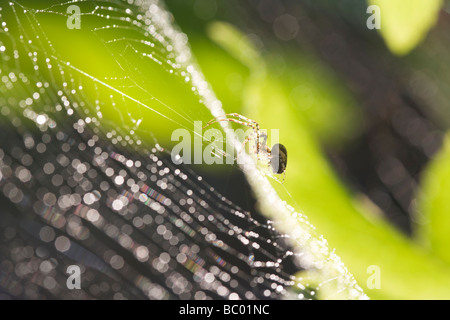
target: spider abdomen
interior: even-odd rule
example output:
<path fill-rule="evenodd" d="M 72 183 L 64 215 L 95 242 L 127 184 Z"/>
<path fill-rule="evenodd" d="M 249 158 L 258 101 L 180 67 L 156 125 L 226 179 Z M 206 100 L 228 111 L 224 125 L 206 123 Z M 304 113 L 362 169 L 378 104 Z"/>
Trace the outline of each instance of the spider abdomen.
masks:
<path fill-rule="evenodd" d="M 271 150 L 270 161 L 270 165 L 274 174 L 280 174 L 282 173 L 286 170 L 287 162 L 287 150 L 285 146 L 281 144 L 274 144 Z"/>

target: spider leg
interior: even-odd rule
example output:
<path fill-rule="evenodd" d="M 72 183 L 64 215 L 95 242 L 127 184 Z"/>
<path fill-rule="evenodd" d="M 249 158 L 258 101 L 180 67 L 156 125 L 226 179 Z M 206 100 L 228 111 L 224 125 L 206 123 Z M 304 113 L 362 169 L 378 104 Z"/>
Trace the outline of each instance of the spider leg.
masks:
<path fill-rule="evenodd" d="M 244 125 L 250 127 L 255 128 L 255 125 L 251 122 L 246 122 L 231 118 L 217 118 L 210 120 L 204 127 L 203 125 L 203 129 L 213 124 L 214 123 L 221 121 L 226 121 L 233 122 Z"/>
<path fill-rule="evenodd" d="M 259 139 L 260 137 L 259 124 L 251 119 L 250 122 L 247 122 L 239 120 L 232 118 L 227 118 L 219 119 L 221 118 L 217 118 L 210 120 L 203 128 L 203 129 L 212 124 L 216 122 L 222 121 L 226 121 L 233 122 L 243 125 L 253 128 L 254 132 L 255 132 L 257 137 L 256 138 L 258 142 L 257 145 L 257 153 L 259 153 Z M 248 119 L 242 116 L 241 115 L 242 119 Z"/>
<path fill-rule="evenodd" d="M 222 118 L 218 117 L 211 120 L 202 128 L 205 128 L 216 122 L 222 121 L 226 121 L 233 122 L 253 128 L 254 133 L 256 136 L 256 154 L 258 155 L 258 159 L 261 159 L 260 154 L 261 148 L 265 148 L 265 149 L 269 150 L 267 146 L 267 133 L 261 133 L 260 130 L 259 123 L 254 120 L 248 118 L 237 113 L 229 113 L 224 115 L 232 118 Z M 260 137 L 262 136 L 264 141 L 261 144 Z"/>
<path fill-rule="evenodd" d="M 228 113 L 230 114 L 225 114 L 226 116 L 230 116 L 238 118 L 241 120 L 245 121 L 246 122 L 253 123 L 258 127 L 259 127 L 259 123 L 254 120 L 248 118 L 237 113 Z"/>
<path fill-rule="evenodd" d="M 268 148 L 267 143 L 267 133 L 265 132 L 261 132 L 260 135 L 261 136 L 263 141 L 261 143 L 261 147 L 265 148 L 266 150 L 270 150 L 270 148 Z M 270 152 L 269 153 L 270 155 Z"/>
<path fill-rule="evenodd" d="M 215 118 L 211 119 L 211 120 L 207 122 L 205 126 L 203 126 L 203 129 L 207 127 L 216 122 L 220 121 L 224 121 L 226 119 L 222 119 Z"/>
<path fill-rule="evenodd" d="M 252 127 L 256 134 L 257 146 L 257 152 L 255 153 L 259 154 L 259 146 L 260 134 L 260 130 L 259 123 L 256 121 L 241 115 L 242 114 L 234 113 L 228 113 L 230 114 L 226 114 L 226 116 L 230 116 L 235 117 L 247 123 L 246 125 L 250 127 Z M 240 122 L 234 121 L 238 123 Z"/>
<path fill-rule="evenodd" d="M 240 152 L 239 153 L 239 154 L 245 150 L 245 145 L 252 139 L 249 135 L 242 143 Z M 234 160 L 237 160 L 237 156 L 238 157 L 237 155 Z"/>
<path fill-rule="evenodd" d="M 256 127 L 259 131 L 259 123 L 256 121 L 241 115 L 237 113 L 229 113 L 224 115 L 224 116 L 228 116 L 237 118 L 243 122 L 245 122 L 245 125 L 251 127 Z M 205 126 L 205 127 L 208 126 L 213 123 L 218 121 L 222 121 L 225 119 L 220 119 L 220 116 L 209 121 Z"/>
<path fill-rule="evenodd" d="M 263 153 L 264 157 L 265 158 L 261 157 L 261 154 L 258 154 L 257 159 L 263 161 L 268 161 L 268 165 L 270 168 L 270 163 L 271 149 L 266 145 L 262 144 L 261 143 L 260 148 L 265 148 L 265 152 Z"/>

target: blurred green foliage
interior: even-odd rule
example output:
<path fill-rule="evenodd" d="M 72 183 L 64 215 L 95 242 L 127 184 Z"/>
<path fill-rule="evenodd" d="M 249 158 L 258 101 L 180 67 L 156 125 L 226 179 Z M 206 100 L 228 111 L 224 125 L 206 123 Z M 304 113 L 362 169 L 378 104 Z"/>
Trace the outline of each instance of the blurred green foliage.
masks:
<path fill-rule="evenodd" d="M 426 1 L 418 0 L 401 1 L 381 0 L 369 0 L 369 4 L 376 5 L 380 8 L 381 18 L 381 29 L 379 30 L 390 50 L 394 53 L 400 55 L 404 55 L 408 53 L 424 39 L 430 28 L 434 26 L 436 22 L 438 13 L 442 5 L 442 0 L 430 0 Z"/>
<path fill-rule="evenodd" d="M 424 174 L 422 183 L 418 198 L 418 213 L 416 228 L 416 234 L 422 245 L 427 247 L 447 264 L 450 264 L 450 252 L 448 243 L 450 236 L 450 204 L 449 200 L 450 188 L 450 137 L 447 136 L 442 149 L 432 162 L 428 166 Z"/>

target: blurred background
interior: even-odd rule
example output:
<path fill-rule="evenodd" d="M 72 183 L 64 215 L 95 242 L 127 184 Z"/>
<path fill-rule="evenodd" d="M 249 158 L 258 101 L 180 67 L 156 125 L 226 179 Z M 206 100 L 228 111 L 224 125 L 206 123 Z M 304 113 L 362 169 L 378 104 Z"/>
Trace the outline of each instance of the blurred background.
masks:
<path fill-rule="evenodd" d="M 450 143 L 446 134 L 450 124 L 450 10 L 450 2 L 437 0 L 392 1 L 332 0 L 167 0 L 164 5 L 170 13 L 167 19 L 188 36 L 185 42 L 226 113 L 239 113 L 257 121 L 263 129 L 277 129 L 289 155 L 285 181 L 271 181 L 282 200 L 306 215 L 371 299 L 450 299 L 450 202 Z M 294 258 L 287 257 L 275 245 L 259 258 L 271 262 L 283 257 L 282 266 L 257 273 L 246 259 L 255 260 L 254 252 L 231 237 L 223 236 L 231 248 L 214 246 L 204 239 L 177 234 L 180 224 L 173 219 L 180 212 L 171 207 L 165 221 L 156 223 L 158 214 L 142 204 L 134 205 L 124 183 L 117 184 L 106 166 L 126 177 L 143 182 L 164 196 L 159 177 L 148 181 L 159 165 L 154 153 L 170 167 L 169 155 L 152 150 L 155 140 L 170 148 L 170 133 L 180 124 L 190 127 L 194 120 L 209 121 L 211 116 L 175 65 L 173 54 L 162 40 L 152 46 L 143 40 L 154 37 L 138 28 L 144 17 L 136 14 L 142 1 L 110 1 L 111 7 L 97 8 L 97 1 L 80 2 L 84 22 L 81 31 L 62 29 L 68 4 L 50 0 L 37 3 L 23 0 L 10 7 L 2 0 L 0 40 L 1 68 L 10 77 L 1 77 L 2 137 L 0 148 L 2 203 L 0 262 L 1 298 L 128 298 L 183 299 L 230 298 L 234 289 L 242 298 L 281 298 L 293 284 L 291 277 L 305 270 Z M 198 175 L 216 190 L 206 197 L 202 192 L 194 211 L 204 208 L 203 200 L 216 207 L 207 232 L 223 232 L 224 226 L 215 222 L 241 211 L 251 212 L 255 220 L 240 217 L 229 220 L 248 231 L 263 229 L 274 239 L 283 238 L 270 228 L 271 222 L 261 214 L 257 198 L 237 166 L 190 166 L 194 192 L 203 190 L 196 181 Z M 86 264 L 88 289 L 74 295 L 58 285 L 64 278 L 64 267 L 77 261 Z M 94 208 L 116 229 L 96 231 L 96 224 L 79 218 L 81 205 Z M 57 159 L 49 168 L 34 160 L 33 178 L 13 166 L 24 165 L 23 157 L 28 151 L 33 159 Z M 127 93 L 161 113 L 161 117 L 102 87 L 96 79 Z M 56 122 L 43 128 L 35 116 L 13 111 L 30 106 L 35 112 L 48 114 Z M 62 223 L 34 217 L 43 204 L 63 216 Z M 30 83 L 10 76 L 19 69 L 25 73 L 41 95 L 28 102 Z M 371 4 L 380 8 L 381 29 L 369 29 L 367 23 L 374 13 L 366 11 Z M 128 237 L 137 236 L 147 249 L 145 256 L 134 243 L 125 245 L 115 231 L 119 230 Z M 94 165 L 99 152 L 88 149 L 93 140 L 108 154 L 99 170 Z M 138 167 L 115 163 L 116 151 L 140 162 Z M 98 202 L 81 201 L 83 192 L 100 189 Z M 206 274 L 198 271 L 210 269 L 222 285 L 205 285 Z M 41 47 L 27 44 L 25 35 L 39 34 L 44 41 Z M 61 209 L 59 198 L 72 193 L 72 204 Z M 42 151 L 25 137 L 29 135 L 49 146 Z M 282 291 L 265 275 L 279 273 Z M 159 233 L 158 224 L 178 237 L 176 241 Z M 176 250 L 191 258 L 188 272 Z M 303 288 L 296 297 L 311 298 L 311 288 Z M 181 188 L 186 185 L 178 175 L 168 180 Z M 18 262 L 36 259 L 40 263 L 26 268 Z M 186 197 L 186 189 L 172 194 L 177 201 Z M 225 268 L 223 261 L 240 268 L 243 274 Z M 379 272 L 375 287 L 371 279 L 373 267 Z M 116 211 L 114 199 L 128 198 Z M 50 63 L 66 72 L 53 74 Z M 78 164 L 67 171 L 62 162 Z M 88 166 L 79 173 L 78 159 Z M 90 186 L 80 177 L 89 173 Z M 25 143 L 22 154 L 13 147 Z M 72 121 L 72 113 L 84 120 Z M 116 23 L 124 28 L 111 31 Z M 153 61 L 142 60 L 142 52 Z M 289 245 L 282 243 L 283 250 L 290 250 Z M 70 161 L 58 156 L 61 151 Z M 217 196 L 216 191 L 232 202 Z"/>

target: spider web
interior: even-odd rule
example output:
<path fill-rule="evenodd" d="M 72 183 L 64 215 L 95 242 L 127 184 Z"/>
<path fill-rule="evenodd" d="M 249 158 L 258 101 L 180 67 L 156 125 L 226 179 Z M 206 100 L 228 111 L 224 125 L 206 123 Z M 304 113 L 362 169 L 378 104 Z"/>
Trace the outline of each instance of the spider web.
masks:
<path fill-rule="evenodd" d="M 184 128 L 196 134 L 192 127 L 193 121 L 224 115 L 221 106 L 193 61 L 185 35 L 173 27 L 172 17 L 158 1 L 44 1 L 37 4 L 26 1 L 0 2 L 0 29 L 0 111 L 2 115 L 0 158 L 1 217 L 0 222 L 0 293 L 2 298 L 41 298 L 184 299 L 212 299 L 312 298 L 325 287 L 332 287 L 336 297 L 350 288 L 350 297 L 365 297 L 336 255 L 328 253 L 324 239 L 313 237 L 310 225 L 294 235 L 279 231 L 289 219 L 268 220 L 257 213 L 244 210 L 224 197 L 188 166 L 173 163 L 156 126 L 159 121 L 172 128 Z M 96 73 L 80 67 L 75 57 L 67 53 L 72 48 L 56 47 L 48 28 L 42 25 L 43 17 L 61 29 L 67 18 L 66 8 L 74 4 L 81 8 L 83 24 L 108 53 L 113 72 Z M 187 110 L 177 107 L 177 100 L 166 102 L 154 95 L 159 84 L 153 82 L 151 73 L 146 73 L 132 63 L 133 59 L 157 69 L 177 80 L 180 90 L 192 91 L 202 108 Z M 68 265 L 79 265 L 82 270 L 82 290 L 69 290 L 66 285 Z M 248 168 L 245 172 L 252 185 L 262 177 Z M 305 223 L 303 215 L 290 211 L 288 215 Z"/>

